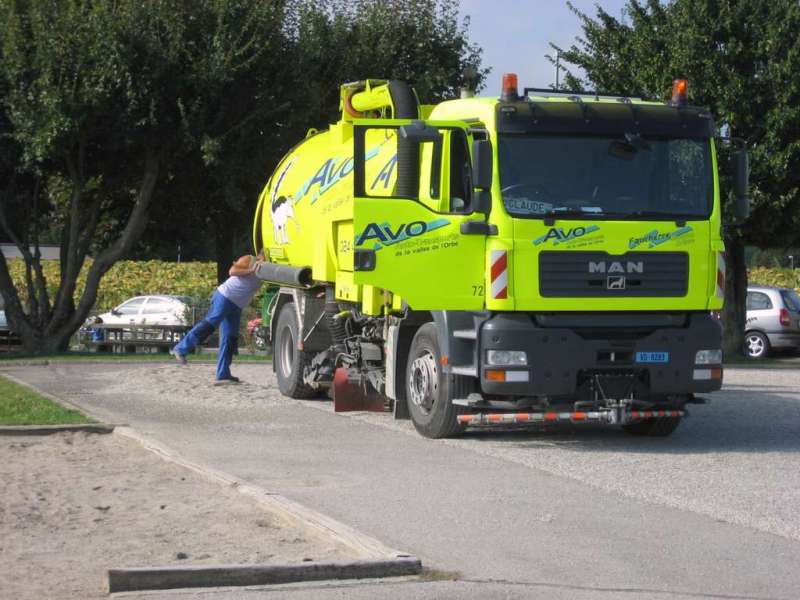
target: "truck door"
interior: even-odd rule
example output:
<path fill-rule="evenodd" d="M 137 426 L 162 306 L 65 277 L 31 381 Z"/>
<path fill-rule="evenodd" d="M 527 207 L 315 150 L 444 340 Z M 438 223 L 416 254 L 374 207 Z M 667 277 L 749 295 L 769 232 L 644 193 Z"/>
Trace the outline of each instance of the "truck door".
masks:
<path fill-rule="evenodd" d="M 380 119 L 354 121 L 354 279 L 356 284 L 374 286 L 400 296 L 414 310 L 478 310 L 484 307 L 486 216 L 476 211 L 471 166 L 472 137 L 463 122 L 416 122 Z"/>

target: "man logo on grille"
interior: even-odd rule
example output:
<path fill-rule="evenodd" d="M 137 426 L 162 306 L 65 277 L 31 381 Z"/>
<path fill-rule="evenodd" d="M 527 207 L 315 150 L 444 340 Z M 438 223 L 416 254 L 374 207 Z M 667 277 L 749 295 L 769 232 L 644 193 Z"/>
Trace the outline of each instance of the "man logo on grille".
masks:
<path fill-rule="evenodd" d="M 626 280 L 625 276 L 608 276 L 607 279 L 607 290 L 622 290 L 626 289 Z"/>

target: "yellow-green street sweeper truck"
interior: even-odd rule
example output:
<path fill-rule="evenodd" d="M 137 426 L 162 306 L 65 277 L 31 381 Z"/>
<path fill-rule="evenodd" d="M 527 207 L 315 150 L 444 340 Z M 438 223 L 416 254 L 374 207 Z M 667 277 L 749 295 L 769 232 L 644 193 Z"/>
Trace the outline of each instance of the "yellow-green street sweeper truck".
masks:
<path fill-rule="evenodd" d="M 559 421 L 613 423 L 636 435 L 668 435 L 679 425 L 687 404 L 722 386 L 721 325 L 714 315 L 723 305 L 725 272 L 714 122 L 708 110 L 688 105 L 686 80 L 676 80 L 669 103 L 591 92 L 561 92 L 527 88 L 519 95 L 515 75 L 505 75 L 500 96 L 474 97 L 470 94 L 432 106 L 420 104 L 413 88 L 400 81 L 368 80 L 341 86 L 341 119 L 325 131 L 313 131 L 281 160 L 261 195 L 254 221 L 254 244 L 268 256 L 258 276 L 281 286 L 272 306 L 271 335 L 276 376 L 282 394 L 298 399 L 329 393 L 337 410 L 383 410 L 391 406 L 397 418 L 410 418 L 422 436 L 452 436 L 471 426 Z M 747 213 L 747 155 L 734 154 L 735 206 L 740 217 Z"/>

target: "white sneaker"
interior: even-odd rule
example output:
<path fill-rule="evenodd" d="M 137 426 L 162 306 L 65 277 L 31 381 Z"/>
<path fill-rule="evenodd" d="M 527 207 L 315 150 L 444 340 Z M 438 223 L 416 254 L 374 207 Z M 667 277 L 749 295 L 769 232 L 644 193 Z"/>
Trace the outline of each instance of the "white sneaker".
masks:
<path fill-rule="evenodd" d="M 176 350 L 172 350 L 171 349 L 170 354 L 174 356 L 175 360 L 181 365 L 188 365 L 188 362 L 185 355 L 181 354 L 177 351 Z"/>

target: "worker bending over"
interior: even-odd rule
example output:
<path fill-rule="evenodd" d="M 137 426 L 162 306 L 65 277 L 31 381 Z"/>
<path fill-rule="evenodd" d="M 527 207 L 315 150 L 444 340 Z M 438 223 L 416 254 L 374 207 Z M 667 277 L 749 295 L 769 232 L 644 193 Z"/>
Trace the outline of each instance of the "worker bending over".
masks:
<path fill-rule="evenodd" d="M 230 369 L 233 354 L 236 350 L 242 310 L 248 305 L 260 287 L 262 281 L 255 275 L 256 267 L 264 260 L 263 251 L 256 257 L 249 255 L 243 256 L 233 263 L 229 271 L 229 278 L 218 287 L 212 296 L 210 308 L 206 316 L 191 329 L 171 351 L 180 364 L 187 364 L 186 356 L 210 336 L 216 328 L 220 327 L 220 343 L 216 374 L 216 383 L 236 382 L 240 380 L 231 374 Z"/>

